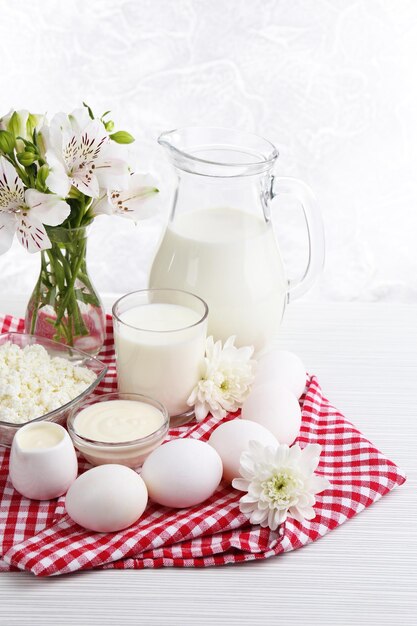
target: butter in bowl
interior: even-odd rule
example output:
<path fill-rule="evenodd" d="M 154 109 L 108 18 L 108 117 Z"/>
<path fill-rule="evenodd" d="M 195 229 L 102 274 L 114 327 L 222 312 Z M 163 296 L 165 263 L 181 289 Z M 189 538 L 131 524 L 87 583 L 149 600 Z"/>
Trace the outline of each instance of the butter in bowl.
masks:
<path fill-rule="evenodd" d="M 139 394 L 115 392 L 93 397 L 87 399 L 70 413 L 67 420 L 67 428 L 75 447 L 87 461 L 93 465 L 112 464 L 118 464 L 133 468 L 137 468 L 141 466 L 148 455 L 164 441 L 169 427 L 169 415 L 163 404 L 149 397 Z"/>

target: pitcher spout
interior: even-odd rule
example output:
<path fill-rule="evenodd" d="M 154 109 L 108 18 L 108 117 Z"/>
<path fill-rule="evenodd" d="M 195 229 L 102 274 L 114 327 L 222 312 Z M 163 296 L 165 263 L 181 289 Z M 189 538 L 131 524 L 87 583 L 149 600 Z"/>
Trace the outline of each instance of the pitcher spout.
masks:
<path fill-rule="evenodd" d="M 166 150 L 168 158 L 175 166 L 184 171 L 201 175 L 226 178 L 242 176 L 257 175 L 270 170 L 273 166 L 278 156 L 278 152 L 272 143 L 256 135 L 232 129 L 195 127 L 187 127 L 163 132 L 158 139 L 158 143 Z"/>

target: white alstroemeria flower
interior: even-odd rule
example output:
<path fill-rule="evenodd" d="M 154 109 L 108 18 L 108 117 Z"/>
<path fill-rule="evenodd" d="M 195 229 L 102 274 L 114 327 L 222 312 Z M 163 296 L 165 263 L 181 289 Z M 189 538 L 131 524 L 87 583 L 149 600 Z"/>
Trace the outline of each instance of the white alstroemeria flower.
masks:
<path fill-rule="evenodd" d="M 57 226 L 67 218 L 70 212 L 70 206 L 55 194 L 46 194 L 33 189 L 25 189 L 23 184 L 12 164 L 7 161 L 4 157 L 0 155 L 0 255 L 10 248 L 15 233 L 23 246 L 30 252 L 34 252 L 51 247 L 51 243 L 43 225 Z"/>
<path fill-rule="evenodd" d="M 322 447 L 318 444 L 309 444 L 303 450 L 297 444 L 289 448 L 285 443 L 275 448 L 263 445 L 252 440 L 249 445 L 249 450 L 242 453 L 240 460 L 240 473 L 243 478 L 235 478 L 232 483 L 233 487 L 246 493 L 239 501 L 240 510 L 249 517 L 250 522 L 275 530 L 290 516 L 301 522 L 313 519 L 316 514 L 313 507 L 316 501 L 315 495 L 330 487 L 330 483 L 325 477 L 314 474 L 318 465 Z"/>
<path fill-rule="evenodd" d="M 55 115 L 49 126 L 41 129 L 42 138 L 45 149 L 45 158 L 51 170 L 46 180 L 46 184 L 50 190 L 66 198 L 72 186 L 89 197 L 98 198 L 100 188 L 125 189 L 128 184 L 129 171 L 127 163 L 116 156 L 117 149 L 113 149 L 111 140 L 102 122 L 96 119 L 91 120 L 85 110 L 77 110 L 68 116 L 62 113 Z"/>
<path fill-rule="evenodd" d="M 123 191 L 114 190 L 102 191 L 99 198 L 93 203 L 91 208 L 95 215 L 102 214 L 117 215 L 135 220 L 151 217 L 155 214 L 155 201 L 159 190 L 156 186 L 156 181 L 148 174 L 135 173 L 129 177 L 129 185 L 127 189 Z"/>
<path fill-rule="evenodd" d="M 188 406 L 194 406 L 197 421 L 202 421 L 210 411 L 214 417 L 222 418 L 229 412 L 233 412 L 240 408 L 250 392 L 254 377 L 255 361 L 251 359 L 254 351 L 253 346 L 238 348 L 234 346 L 235 336 L 230 336 L 222 347 L 222 341 L 214 342 L 213 337 L 208 337 L 206 345 L 205 370 L 202 377 L 187 400 Z"/>

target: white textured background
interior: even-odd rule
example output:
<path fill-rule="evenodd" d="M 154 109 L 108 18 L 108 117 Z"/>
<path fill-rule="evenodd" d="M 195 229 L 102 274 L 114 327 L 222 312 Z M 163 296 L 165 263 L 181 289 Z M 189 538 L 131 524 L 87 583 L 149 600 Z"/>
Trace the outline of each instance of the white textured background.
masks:
<path fill-rule="evenodd" d="M 30 108 L 33 112 L 70 110 L 85 100 L 99 113 L 111 108 L 118 127 L 129 130 L 139 139 L 133 154 L 136 166 L 158 170 L 166 201 L 169 191 L 165 171 L 155 140 L 160 131 L 187 124 L 232 126 L 262 134 L 279 146 L 279 174 L 301 177 L 313 187 L 323 212 L 327 238 L 327 262 L 325 272 L 309 297 L 338 300 L 388 300 L 417 301 L 417 67 L 417 3 L 413 0 L 70 0 L 0 0 L 1 18 L 0 43 L 0 113 L 13 108 Z M 102 292 L 131 290 L 145 285 L 147 272 L 162 226 L 161 218 L 138 226 L 116 218 L 102 218 L 94 224 L 90 242 L 90 269 L 96 285 Z M 0 288 L 4 292 L 29 294 L 38 273 L 38 260 L 15 245 L 0 261 Z M 304 244 L 297 221 L 282 206 L 277 225 L 289 261 L 296 262 L 296 246 Z"/>

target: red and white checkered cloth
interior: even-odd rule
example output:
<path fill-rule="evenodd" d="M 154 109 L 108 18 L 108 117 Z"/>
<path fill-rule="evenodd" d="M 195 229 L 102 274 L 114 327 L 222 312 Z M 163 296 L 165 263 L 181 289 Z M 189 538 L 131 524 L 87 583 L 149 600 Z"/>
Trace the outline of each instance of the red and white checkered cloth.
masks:
<path fill-rule="evenodd" d="M 266 558 L 301 547 L 317 539 L 373 503 L 406 479 L 394 463 L 387 459 L 323 397 L 317 379 L 313 376 L 309 380 L 302 402 L 302 425 L 298 442 L 303 446 L 309 443 L 320 443 L 323 449 L 318 471 L 330 480 L 332 487 L 317 496 L 316 518 L 302 524 L 289 518 L 283 528 L 276 532 L 250 525 L 239 510 L 238 503 L 241 493 L 222 483 L 213 496 L 202 504 L 189 509 L 177 510 L 151 504 L 138 522 L 124 531 L 108 534 L 86 531 L 69 519 L 64 510 L 64 498 L 44 502 L 30 501 L 14 491 L 8 478 L 9 451 L 0 447 L 0 571 L 27 570 L 39 576 L 49 576 L 93 568 L 137 569 L 169 566 L 198 567 L 227 564 Z M 111 318 L 107 319 L 107 341 L 99 357 L 109 365 L 109 370 L 97 393 L 109 392 L 116 388 Z M 169 438 L 188 437 L 207 440 L 219 421 L 209 416 L 202 423 L 170 430 Z M 1 332 L 23 330 L 23 321 L 7 316 L 0 318 Z M 81 472 L 90 466 L 80 460 Z M 237 417 L 229 414 L 224 421 Z"/>

